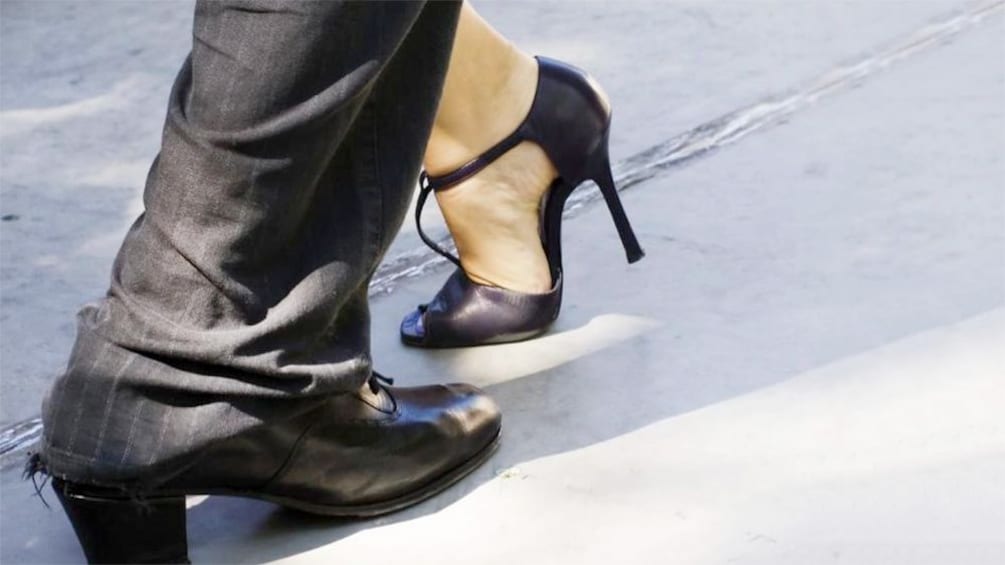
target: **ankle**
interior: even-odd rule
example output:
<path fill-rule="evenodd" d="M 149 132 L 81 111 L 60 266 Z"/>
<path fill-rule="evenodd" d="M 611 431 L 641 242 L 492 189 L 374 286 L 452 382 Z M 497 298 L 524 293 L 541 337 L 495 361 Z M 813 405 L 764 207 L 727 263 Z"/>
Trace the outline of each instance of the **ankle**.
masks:
<path fill-rule="evenodd" d="M 514 148 L 474 176 L 455 186 L 434 194 L 456 244 L 463 269 L 474 282 L 527 293 L 544 293 L 552 288 L 551 272 L 541 244 L 539 229 L 540 202 L 557 173 L 544 151 L 536 144 L 525 142 Z"/>
<path fill-rule="evenodd" d="M 470 86 L 471 94 L 459 108 L 460 102 L 452 99 L 450 112 L 440 111 L 431 133 L 424 160 L 424 166 L 431 175 L 440 175 L 451 171 L 483 153 L 515 130 L 529 112 L 536 90 L 538 70 L 536 60 L 509 44 L 505 54 L 499 58 L 490 76 L 478 77 L 478 83 Z"/>

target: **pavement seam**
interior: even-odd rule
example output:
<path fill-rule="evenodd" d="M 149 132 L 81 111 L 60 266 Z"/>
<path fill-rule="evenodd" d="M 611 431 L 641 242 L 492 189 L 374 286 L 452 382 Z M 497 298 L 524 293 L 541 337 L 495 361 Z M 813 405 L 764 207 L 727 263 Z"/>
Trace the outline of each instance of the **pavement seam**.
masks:
<path fill-rule="evenodd" d="M 823 98 L 848 90 L 906 58 L 948 41 L 1005 8 L 1005 0 L 972 3 L 950 15 L 944 16 L 917 30 L 866 54 L 854 61 L 834 68 L 795 88 L 791 88 L 697 126 L 672 138 L 637 153 L 615 165 L 615 182 L 622 191 L 654 178 L 675 167 L 736 142 L 754 132 L 783 123 L 795 113 L 807 109 Z M 383 262 L 372 279 L 369 290 L 370 298 L 390 294 L 399 284 L 422 276 L 444 265 L 447 261 L 424 246 L 397 254 Z M 41 417 L 36 417 L 10 425 L 0 430 L 0 469 L 6 469 L 19 459 L 15 456 L 36 444 L 42 433 Z M 567 203 L 564 218 L 578 216 L 591 204 L 601 199 L 599 191 L 576 191 Z M 454 251 L 453 241 L 447 234 L 437 242 L 441 247 Z"/>
<path fill-rule="evenodd" d="M 633 155 L 615 165 L 615 184 L 623 191 L 649 180 L 674 167 L 733 143 L 754 132 L 782 123 L 795 113 L 811 106 L 822 98 L 850 89 L 865 79 L 914 54 L 941 43 L 974 26 L 996 11 L 1005 7 L 1005 1 L 995 0 L 971 5 L 953 16 L 942 18 L 879 49 L 872 50 L 854 62 L 836 67 L 793 89 L 786 90 L 697 126 L 685 132 Z M 383 262 L 370 282 L 369 295 L 374 297 L 391 293 L 397 284 L 423 275 L 447 263 L 445 259 L 423 246 L 399 254 Z M 601 199 L 599 191 L 575 191 L 566 204 L 564 219 L 580 214 L 586 206 Z M 436 241 L 443 248 L 456 253 L 452 239 L 447 235 Z"/>

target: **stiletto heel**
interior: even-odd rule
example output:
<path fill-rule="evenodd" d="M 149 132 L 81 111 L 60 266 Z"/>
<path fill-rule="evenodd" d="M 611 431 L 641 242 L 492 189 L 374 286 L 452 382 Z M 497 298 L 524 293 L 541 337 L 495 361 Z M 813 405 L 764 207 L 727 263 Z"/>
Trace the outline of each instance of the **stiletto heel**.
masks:
<path fill-rule="evenodd" d="M 643 258 L 645 254 L 638 241 L 622 205 L 614 181 L 608 150 L 609 127 L 597 152 L 599 158 L 595 159 L 595 166 L 590 177 L 597 185 L 606 203 L 626 253 L 628 264 L 634 263 Z"/>
<path fill-rule="evenodd" d="M 420 306 L 401 322 L 401 339 L 405 344 L 424 347 L 455 347 L 519 341 L 543 333 L 559 315 L 562 293 L 561 221 L 565 203 L 572 192 L 586 180 L 594 181 L 603 195 L 630 264 L 640 260 L 644 254 L 621 203 L 612 175 L 608 150 L 611 111 L 605 95 L 585 72 L 555 60 L 538 57 L 539 75 L 535 97 L 527 116 L 514 132 L 484 153 L 452 172 L 435 178 L 422 174 L 415 216 L 419 235 L 426 244 L 458 267 L 431 302 Z M 475 283 L 465 274 L 458 258 L 436 245 L 421 229 L 421 210 L 431 192 L 448 189 L 474 175 L 523 141 L 534 142 L 542 148 L 559 174 L 546 195 L 541 228 L 542 242 L 552 275 L 553 288 L 545 293 L 531 294 Z"/>
<path fill-rule="evenodd" d="M 89 563 L 188 563 L 185 498 L 181 496 L 135 500 L 96 494 L 97 490 L 54 479 L 52 485 L 72 525 Z"/>

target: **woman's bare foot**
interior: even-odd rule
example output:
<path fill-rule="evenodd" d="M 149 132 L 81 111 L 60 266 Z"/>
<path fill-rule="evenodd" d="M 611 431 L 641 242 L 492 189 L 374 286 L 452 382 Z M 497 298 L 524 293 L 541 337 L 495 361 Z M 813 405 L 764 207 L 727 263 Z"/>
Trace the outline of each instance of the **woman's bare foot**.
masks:
<path fill-rule="evenodd" d="M 436 193 L 437 200 L 456 243 L 464 270 L 473 281 L 522 292 L 537 293 L 549 291 L 553 283 L 539 233 L 539 210 L 541 199 L 558 174 L 544 152 L 537 144 L 524 142 L 511 150 L 469 179 Z M 537 62 L 508 42 L 465 3 L 461 14 L 442 98 L 424 159 L 427 172 L 434 177 L 450 172 L 487 150 L 514 131 L 530 110 L 537 87 Z"/>
<path fill-rule="evenodd" d="M 457 185 L 436 193 L 437 200 L 456 243 L 464 270 L 473 281 L 526 293 L 539 293 L 551 290 L 553 281 L 542 245 L 539 227 L 539 207 L 542 199 L 557 173 L 543 150 L 534 143 L 524 142 L 508 152 L 474 176 Z"/>

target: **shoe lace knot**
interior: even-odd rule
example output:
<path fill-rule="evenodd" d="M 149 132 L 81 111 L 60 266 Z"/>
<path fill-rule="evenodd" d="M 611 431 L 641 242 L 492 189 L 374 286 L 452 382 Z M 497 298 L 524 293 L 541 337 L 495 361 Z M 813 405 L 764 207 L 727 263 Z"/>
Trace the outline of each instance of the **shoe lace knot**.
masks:
<path fill-rule="evenodd" d="M 392 378 L 386 377 L 375 371 L 373 371 L 368 381 L 369 388 L 373 394 L 379 394 L 381 389 L 394 384 L 394 379 Z"/>

